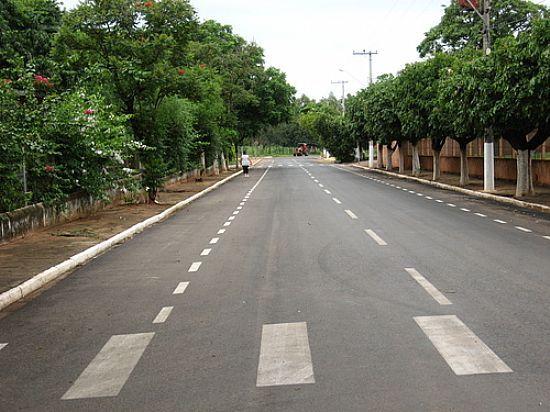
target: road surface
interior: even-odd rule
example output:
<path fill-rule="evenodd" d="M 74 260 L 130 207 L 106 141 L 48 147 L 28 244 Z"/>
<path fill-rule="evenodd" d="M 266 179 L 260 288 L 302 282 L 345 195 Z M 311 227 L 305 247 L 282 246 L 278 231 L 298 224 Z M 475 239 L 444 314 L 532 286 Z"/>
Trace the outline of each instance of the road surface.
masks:
<path fill-rule="evenodd" d="M 550 222 L 544 217 L 347 167 L 324 164 L 313 158 L 281 158 L 267 160 L 252 170 L 250 178 L 240 177 L 201 199 L 167 221 L 148 230 L 82 268 L 0 319 L 0 410 L 98 411 L 550 411 Z"/>

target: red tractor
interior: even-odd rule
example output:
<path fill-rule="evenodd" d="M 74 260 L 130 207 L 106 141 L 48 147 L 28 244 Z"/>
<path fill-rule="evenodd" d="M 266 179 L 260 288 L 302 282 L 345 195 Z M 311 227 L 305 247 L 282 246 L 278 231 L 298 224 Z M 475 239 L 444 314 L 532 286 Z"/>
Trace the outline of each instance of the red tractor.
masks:
<path fill-rule="evenodd" d="M 300 143 L 294 150 L 293 156 L 308 156 L 308 147 L 307 143 Z"/>

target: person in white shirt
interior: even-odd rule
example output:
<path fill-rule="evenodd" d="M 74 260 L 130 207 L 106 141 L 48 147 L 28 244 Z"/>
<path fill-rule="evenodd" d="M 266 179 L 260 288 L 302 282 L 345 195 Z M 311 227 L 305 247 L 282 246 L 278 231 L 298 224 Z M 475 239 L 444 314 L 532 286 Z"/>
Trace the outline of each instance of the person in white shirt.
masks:
<path fill-rule="evenodd" d="M 241 158 L 241 162 L 243 170 L 244 177 L 249 177 L 248 171 L 249 173 L 249 167 L 252 166 L 252 162 L 248 155 L 247 155 L 246 151 L 244 151 Z"/>

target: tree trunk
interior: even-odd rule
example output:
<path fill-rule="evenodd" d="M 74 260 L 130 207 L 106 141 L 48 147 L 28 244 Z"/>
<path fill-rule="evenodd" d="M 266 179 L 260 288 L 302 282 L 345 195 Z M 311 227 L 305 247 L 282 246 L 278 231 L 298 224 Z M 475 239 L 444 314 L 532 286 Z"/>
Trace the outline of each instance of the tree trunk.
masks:
<path fill-rule="evenodd" d="M 432 179 L 435 181 L 439 180 L 441 175 L 440 162 L 440 158 L 441 150 L 433 150 L 433 175 Z"/>
<path fill-rule="evenodd" d="M 399 173 L 404 173 L 405 171 L 405 154 L 404 145 L 402 144 L 400 145 L 399 146 Z"/>
<path fill-rule="evenodd" d="M 516 193 L 516 197 L 521 197 L 529 195 L 534 194 L 534 188 L 532 178 L 532 172 L 531 151 L 528 149 L 524 150 L 517 150 L 517 178 Z"/>
<path fill-rule="evenodd" d="M 376 144 L 377 150 L 377 168 L 383 169 L 383 148 L 382 144 L 378 143 Z"/>
<path fill-rule="evenodd" d="M 222 151 L 220 155 L 220 159 L 221 167 L 222 171 L 227 171 L 228 169 L 226 161 L 226 158 L 224 152 Z"/>
<path fill-rule="evenodd" d="M 393 152 L 394 152 L 391 147 L 391 144 L 390 144 L 386 146 L 387 150 L 386 163 L 386 169 L 387 171 L 391 171 L 393 170 L 392 159 Z"/>
<path fill-rule="evenodd" d="M 418 146 L 418 142 L 414 142 L 412 146 L 412 175 L 417 177 L 420 176 L 421 168 L 420 164 Z"/>
<path fill-rule="evenodd" d="M 460 149 L 460 181 L 459 185 L 463 187 L 469 184 L 469 172 L 467 156 L 467 146 L 461 146 Z"/>
<path fill-rule="evenodd" d="M 239 159 L 238 146 L 235 142 L 234 146 L 235 150 L 235 162 L 236 168 L 238 171 L 239 167 Z"/>

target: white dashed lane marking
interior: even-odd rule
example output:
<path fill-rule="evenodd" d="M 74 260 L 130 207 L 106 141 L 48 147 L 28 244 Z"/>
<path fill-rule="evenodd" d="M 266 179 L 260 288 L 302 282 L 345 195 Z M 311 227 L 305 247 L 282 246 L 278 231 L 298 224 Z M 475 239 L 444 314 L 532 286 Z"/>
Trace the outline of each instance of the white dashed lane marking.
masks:
<path fill-rule="evenodd" d="M 519 226 L 515 226 L 515 228 L 523 232 L 527 233 L 531 233 L 532 231 L 532 230 Z"/>
<path fill-rule="evenodd" d="M 308 384 L 315 383 L 306 322 L 288 323 L 263 325 L 256 387 Z"/>
<path fill-rule="evenodd" d="M 233 221 L 235 218 L 235 216 L 232 216 L 228 218 L 228 221 Z"/>
<path fill-rule="evenodd" d="M 7 346 L 9 344 L 7 343 L 0 343 L 0 350 L 1 350 Z"/>
<path fill-rule="evenodd" d="M 224 225 L 226 227 L 231 225 L 231 222 L 225 222 Z"/>
<path fill-rule="evenodd" d="M 441 305 L 451 305 L 452 303 L 436 288 L 423 276 L 414 268 L 405 268 L 405 269 L 417 283 L 425 289 L 428 294 Z"/>
<path fill-rule="evenodd" d="M 212 249 L 207 248 L 203 250 L 200 255 L 203 256 L 208 256 L 210 253 Z"/>
<path fill-rule="evenodd" d="M 550 240 L 550 236 L 544 236 L 542 237 L 548 240 Z"/>
<path fill-rule="evenodd" d="M 215 237 L 211 239 L 209 243 L 212 244 L 214 244 L 218 243 L 218 242 L 220 238 L 219 237 Z"/>
<path fill-rule="evenodd" d="M 188 271 L 189 272 L 197 272 L 202 264 L 202 262 L 193 262 L 190 267 Z"/>
<path fill-rule="evenodd" d="M 466 212 L 470 212 L 470 210 L 466 208 L 462 208 L 459 210 Z"/>
<path fill-rule="evenodd" d="M 440 200 L 434 200 L 438 203 L 444 203 L 444 201 Z"/>
<path fill-rule="evenodd" d="M 189 282 L 180 282 L 176 288 L 173 293 L 174 295 L 183 294 L 187 288 L 189 284 Z"/>
<path fill-rule="evenodd" d="M 444 316 L 425 316 L 415 317 L 414 319 L 456 375 L 467 375 L 497 373 L 509 373 L 513 371 L 455 315 L 446 315 Z"/>
<path fill-rule="evenodd" d="M 371 229 L 366 229 L 365 231 L 378 245 L 383 246 L 387 246 L 387 243 Z"/>
<path fill-rule="evenodd" d="M 324 191 L 325 193 L 330 195 L 331 193 L 329 190 L 325 189 Z"/>
<path fill-rule="evenodd" d="M 233 212 L 233 215 L 237 215 L 241 212 L 238 210 L 237 210 Z"/>
<path fill-rule="evenodd" d="M 506 224 L 507 222 L 502 220 L 496 219 L 493 221 L 500 224 Z"/>
<path fill-rule="evenodd" d="M 166 322 L 173 309 L 173 305 L 169 307 L 163 307 L 153 321 L 153 324 L 157 324 Z"/>
<path fill-rule="evenodd" d="M 456 206 L 456 205 L 451 203 L 447 203 L 447 206 L 455 208 Z"/>
<path fill-rule="evenodd" d="M 342 204 L 342 203 L 339 199 L 335 198 L 331 199 L 336 203 L 338 204 Z"/>
<path fill-rule="evenodd" d="M 221 229 L 216 233 L 218 234 L 222 234 L 226 232 L 226 229 Z"/>
<path fill-rule="evenodd" d="M 62 397 L 63 400 L 117 396 L 124 385 L 146 349 L 155 333 L 142 333 L 144 334 L 120 335 L 112 336 L 98 354 L 86 368 L 67 392 Z"/>
<path fill-rule="evenodd" d="M 474 213 L 475 215 L 483 218 L 487 217 L 487 215 L 480 213 Z"/>
<path fill-rule="evenodd" d="M 345 210 L 345 213 L 352 219 L 358 219 L 358 217 L 350 210 Z"/>

